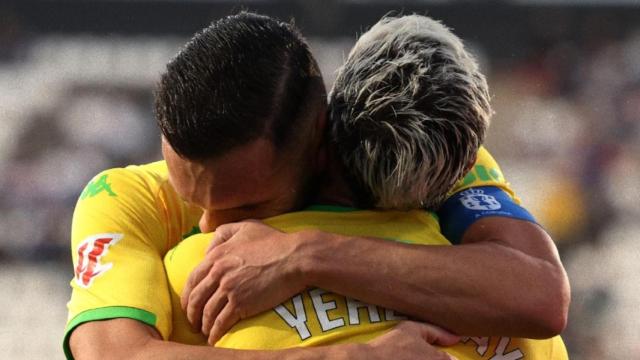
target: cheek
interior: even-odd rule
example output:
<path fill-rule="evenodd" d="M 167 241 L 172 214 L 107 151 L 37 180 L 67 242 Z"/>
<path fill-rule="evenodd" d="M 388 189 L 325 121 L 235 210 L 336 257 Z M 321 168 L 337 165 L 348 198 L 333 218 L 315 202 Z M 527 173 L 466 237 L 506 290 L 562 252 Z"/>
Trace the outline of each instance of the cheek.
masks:
<path fill-rule="evenodd" d="M 285 213 L 298 210 L 304 203 L 306 199 L 304 190 L 305 188 L 297 178 L 296 181 L 291 181 L 283 184 L 278 190 L 278 195 L 274 197 L 271 208 L 273 212 Z"/>

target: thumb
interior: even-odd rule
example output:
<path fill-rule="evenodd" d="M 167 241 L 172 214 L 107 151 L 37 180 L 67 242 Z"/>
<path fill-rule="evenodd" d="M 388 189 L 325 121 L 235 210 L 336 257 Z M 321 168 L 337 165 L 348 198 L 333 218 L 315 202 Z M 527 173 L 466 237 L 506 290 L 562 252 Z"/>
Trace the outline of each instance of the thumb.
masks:
<path fill-rule="evenodd" d="M 460 341 L 460 336 L 454 334 L 437 326 L 431 324 L 423 323 L 416 323 L 419 327 L 420 334 L 423 339 L 427 342 L 432 345 L 445 346 L 450 346 L 454 345 Z"/>

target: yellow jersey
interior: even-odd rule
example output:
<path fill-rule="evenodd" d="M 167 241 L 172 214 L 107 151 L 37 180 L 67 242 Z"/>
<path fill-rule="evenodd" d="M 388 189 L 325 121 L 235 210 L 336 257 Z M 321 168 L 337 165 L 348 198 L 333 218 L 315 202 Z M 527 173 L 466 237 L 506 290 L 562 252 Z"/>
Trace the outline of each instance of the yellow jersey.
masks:
<path fill-rule="evenodd" d="M 84 322 L 124 317 L 138 320 L 155 328 L 166 340 L 171 332 L 171 306 L 163 262 L 164 255 L 184 238 L 199 231 L 197 224 L 202 211 L 182 201 L 169 184 L 166 162 L 160 161 L 148 164 L 107 170 L 95 176 L 82 191 L 73 215 L 71 248 L 75 275 L 71 282 L 72 294 L 68 306 L 69 311 L 64 340 L 64 350 L 68 358 L 72 358 L 67 342 L 72 330 Z M 463 190 L 473 187 L 494 186 L 515 202 L 519 203 L 505 179 L 498 165 L 486 149 L 481 147 L 475 167 L 451 190 L 451 199 Z M 452 234 L 462 233 L 470 221 L 463 224 L 445 221 Z M 446 218 L 459 219 L 457 208 L 440 214 L 442 220 Z M 371 236 L 384 237 L 384 233 L 372 233 Z"/>
<path fill-rule="evenodd" d="M 299 346 L 315 346 L 369 341 L 393 327 L 403 316 L 391 310 L 386 309 L 317 288 L 310 288 L 271 310 L 238 322 L 215 346 L 228 348 L 262 350 L 287 348 Z M 451 245 L 441 234 L 438 223 L 432 213 L 419 210 L 404 212 L 349 211 L 344 208 L 334 208 L 339 211 L 306 211 L 291 213 L 268 219 L 266 223 L 287 232 L 294 232 L 306 229 L 314 229 L 346 235 L 372 236 L 417 245 Z M 178 342 L 206 346 L 206 339 L 200 334 L 193 333 L 180 306 L 180 295 L 192 269 L 202 261 L 212 234 L 197 234 L 183 241 L 166 255 L 165 262 L 173 306 L 173 329 L 169 339 Z M 462 359 L 515 359 L 552 360 L 568 359 L 561 337 L 544 340 L 537 340 L 502 337 L 473 337 L 443 350 Z"/>
<path fill-rule="evenodd" d="M 68 346 L 68 339 L 73 329 L 84 322 L 116 318 L 133 318 L 156 328 L 166 340 L 171 328 L 171 306 L 164 267 L 162 260 L 165 253 L 189 235 L 195 232 L 202 211 L 183 202 L 169 184 L 166 164 L 162 161 L 139 166 L 132 166 L 107 170 L 95 176 L 82 192 L 75 209 L 72 224 L 72 256 L 74 268 L 74 277 L 71 282 L 72 292 L 71 298 L 67 305 L 69 310 L 64 342 L 64 350 L 68 358 L 72 358 Z"/>

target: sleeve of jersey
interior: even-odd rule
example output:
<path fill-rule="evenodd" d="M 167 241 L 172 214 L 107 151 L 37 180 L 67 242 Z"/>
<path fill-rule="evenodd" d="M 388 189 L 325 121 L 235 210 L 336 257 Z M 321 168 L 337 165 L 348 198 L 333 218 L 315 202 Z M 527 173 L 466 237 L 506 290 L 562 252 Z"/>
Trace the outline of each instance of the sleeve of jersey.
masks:
<path fill-rule="evenodd" d="M 455 185 L 447 199 L 437 211 L 442 232 L 453 244 L 459 244 L 465 231 L 476 221 L 486 216 L 500 216 L 536 222 L 532 215 L 520 205 L 520 201 L 506 180 L 498 164 L 485 148 L 481 146 L 476 163 L 466 176 Z"/>
<path fill-rule="evenodd" d="M 73 216 L 71 249 L 75 276 L 71 281 L 72 293 L 68 306 L 69 313 L 64 338 L 64 350 L 67 358 L 72 359 L 68 343 L 70 335 L 76 327 L 86 322 L 118 318 L 135 319 L 155 328 L 166 339 L 170 333 L 171 305 L 162 258 L 165 252 L 166 236 L 157 208 L 155 195 L 140 175 L 129 169 L 112 169 L 99 174 L 91 180 L 80 196 Z"/>

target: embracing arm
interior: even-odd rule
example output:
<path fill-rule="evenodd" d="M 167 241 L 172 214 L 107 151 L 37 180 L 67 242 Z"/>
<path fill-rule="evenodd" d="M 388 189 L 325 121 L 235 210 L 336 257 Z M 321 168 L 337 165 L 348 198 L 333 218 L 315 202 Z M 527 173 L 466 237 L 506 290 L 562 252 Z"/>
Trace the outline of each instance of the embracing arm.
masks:
<path fill-rule="evenodd" d="M 281 352 L 265 351 L 245 351 L 225 349 L 205 346 L 186 345 L 162 340 L 156 330 L 149 326 L 137 321 L 129 319 L 115 319 L 86 323 L 77 328 L 71 336 L 70 345 L 75 358 L 79 360 L 88 359 L 176 359 L 262 359 L 267 360 L 274 359 L 347 359 L 346 354 L 347 349 L 339 347 L 327 347 L 318 352 L 311 352 L 307 349 L 294 349 Z"/>
<path fill-rule="evenodd" d="M 546 338 L 559 334 L 566 325 L 569 300 L 568 280 L 552 240 L 537 224 L 505 217 L 485 217 L 472 224 L 464 234 L 461 246 L 435 246 L 412 245 L 380 239 L 345 236 L 313 230 L 286 234 L 259 222 L 245 222 L 223 225 L 217 229 L 214 241 L 203 262 L 194 269 L 182 294 L 182 303 L 190 322 L 209 336 L 209 343 L 214 343 L 237 321 L 273 307 L 308 286 L 315 286 L 370 303 L 386 307 L 465 335 L 488 336 L 494 335 L 533 338 Z"/>
<path fill-rule="evenodd" d="M 529 222 L 502 217 L 488 217 L 477 221 L 466 231 L 460 246 L 418 246 L 368 238 L 355 238 L 313 231 L 299 233 L 303 243 L 301 256 L 294 259 L 310 284 L 365 301 L 397 310 L 409 315 L 447 328 L 459 334 L 482 335 L 504 335 L 534 338 L 546 338 L 560 333 L 566 325 L 570 294 L 567 277 L 551 239 L 539 226 Z"/>
<path fill-rule="evenodd" d="M 567 277 L 551 238 L 519 204 L 495 161 L 485 149 L 480 150 L 477 164 L 455 188 L 451 197 L 439 211 L 443 232 L 457 246 L 433 246 L 411 245 L 379 239 L 351 237 L 314 231 L 286 234 L 260 223 L 250 222 L 223 225 L 217 229 L 212 245 L 203 262 L 193 271 L 182 294 L 182 303 L 190 322 L 214 340 L 223 334 L 237 321 L 275 306 L 308 286 L 316 286 L 357 299 L 403 312 L 407 315 L 445 327 L 460 334 L 485 336 L 492 335 L 543 338 L 559 334 L 566 325 L 570 293 Z M 481 200 L 476 204 L 464 202 L 464 191 L 475 187 L 474 196 L 484 194 L 467 200 Z M 488 205 L 489 211 L 483 211 L 483 199 L 494 201 Z"/>
<path fill-rule="evenodd" d="M 113 319 L 82 324 L 72 334 L 70 340 L 71 350 L 77 360 L 93 359 L 151 359 L 155 360 L 226 359 L 294 360 L 301 359 L 309 360 L 322 359 L 388 359 L 392 354 L 403 353 L 397 360 L 414 359 L 419 353 L 424 359 L 439 360 L 450 360 L 454 358 L 438 350 L 429 343 L 451 345 L 460 339 L 435 327 L 411 322 L 402 323 L 388 333 L 367 344 L 351 344 L 306 348 L 296 348 L 273 351 L 239 350 L 181 344 L 162 340 L 156 330 L 149 326 L 131 319 Z"/>

